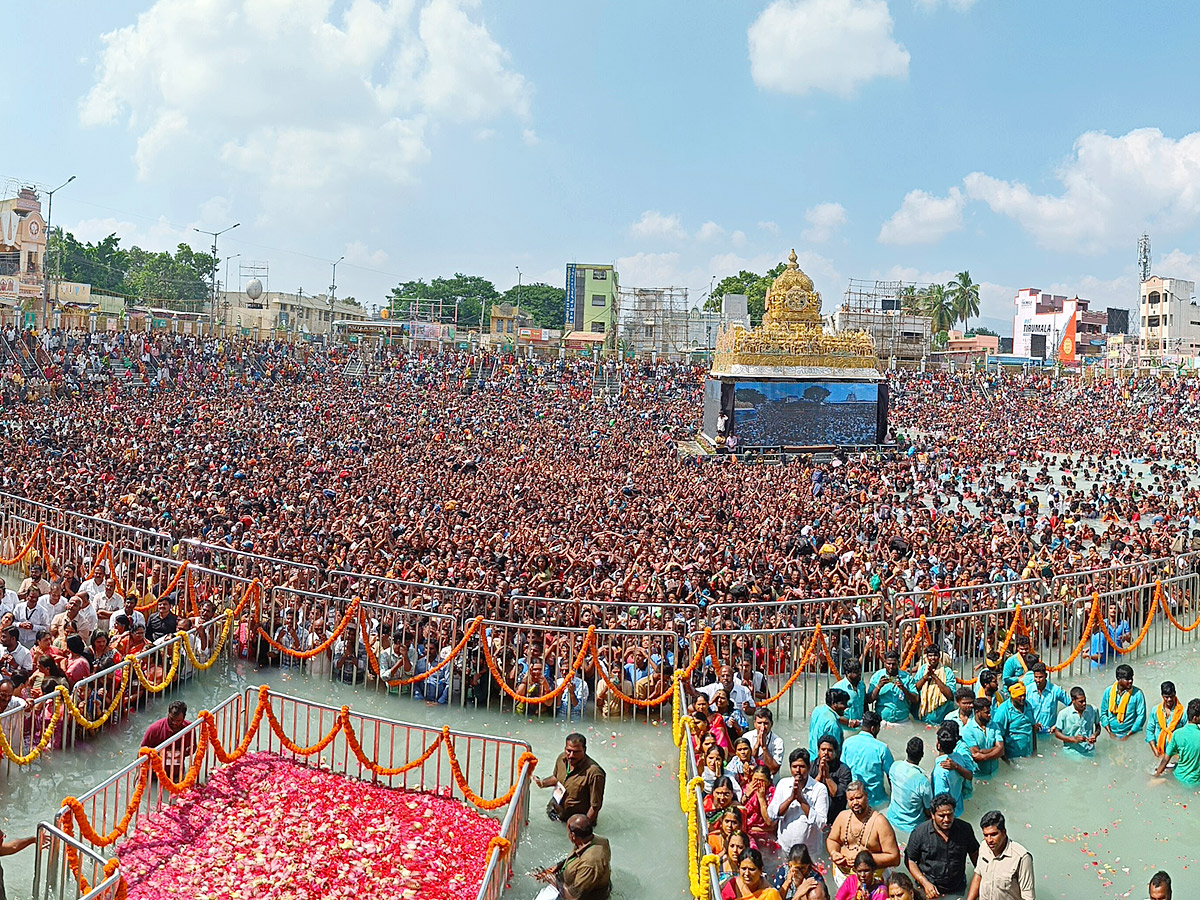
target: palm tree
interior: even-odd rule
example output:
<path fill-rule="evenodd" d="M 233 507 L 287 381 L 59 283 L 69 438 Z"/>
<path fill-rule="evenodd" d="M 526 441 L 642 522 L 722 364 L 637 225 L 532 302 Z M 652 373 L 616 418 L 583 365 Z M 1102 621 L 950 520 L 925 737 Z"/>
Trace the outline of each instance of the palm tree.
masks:
<path fill-rule="evenodd" d="M 915 286 L 908 285 L 901 288 L 898 297 L 902 311 L 916 315 L 920 314 L 921 303 Z"/>
<path fill-rule="evenodd" d="M 955 322 L 962 321 L 965 329 L 970 317 L 979 315 L 980 309 L 979 285 L 973 282 L 969 271 L 963 270 L 947 286 L 947 294 L 954 313 Z"/>
<path fill-rule="evenodd" d="M 944 285 L 940 284 L 931 284 L 920 293 L 922 314 L 931 318 L 931 327 L 934 334 L 943 331 L 948 331 L 957 321 L 954 308 Z"/>

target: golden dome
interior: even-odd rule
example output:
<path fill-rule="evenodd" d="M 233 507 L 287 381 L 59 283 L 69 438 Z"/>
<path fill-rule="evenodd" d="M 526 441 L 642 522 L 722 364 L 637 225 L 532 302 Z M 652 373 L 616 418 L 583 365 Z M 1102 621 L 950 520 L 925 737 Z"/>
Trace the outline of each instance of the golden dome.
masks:
<path fill-rule="evenodd" d="M 766 296 L 766 309 L 763 322 L 820 322 L 821 297 L 815 290 L 811 278 L 800 269 L 794 248 L 790 253 L 786 267 L 775 279 Z"/>

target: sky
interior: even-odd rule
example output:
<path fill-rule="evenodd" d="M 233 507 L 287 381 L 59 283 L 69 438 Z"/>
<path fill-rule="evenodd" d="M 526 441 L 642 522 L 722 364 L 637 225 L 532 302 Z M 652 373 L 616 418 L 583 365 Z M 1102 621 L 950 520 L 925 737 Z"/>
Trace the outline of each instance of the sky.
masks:
<path fill-rule="evenodd" d="M 6 26 L 29 49 L 0 82 L 10 128 L 0 160 L 0 187 L 77 180 L 56 194 L 52 221 L 88 241 L 116 232 L 124 243 L 155 249 L 210 246 L 209 232 L 240 224 L 218 240 L 236 289 L 241 262 L 267 262 L 271 291 L 327 291 L 337 257 L 337 293 L 371 306 L 400 281 L 463 273 L 484 275 L 504 291 L 518 280 L 563 285 L 567 262 L 616 264 L 623 287 L 686 286 L 694 306 L 721 277 L 745 269 L 762 272 L 794 249 L 830 309 L 852 278 L 945 281 L 966 268 L 982 287 L 982 324 L 1010 334 L 1015 290 L 1030 286 L 1126 308 L 1137 303 L 1137 237 L 1151 234 L 1154 274 L 1200 281 L 1200 113 L 1198 109 L 1200 22 L 1187 4 L 1018 3 L 989 0 L 733 0 L 566 2 L 503 0 L 104 0 L 41 0 L 6 9 Z"/>

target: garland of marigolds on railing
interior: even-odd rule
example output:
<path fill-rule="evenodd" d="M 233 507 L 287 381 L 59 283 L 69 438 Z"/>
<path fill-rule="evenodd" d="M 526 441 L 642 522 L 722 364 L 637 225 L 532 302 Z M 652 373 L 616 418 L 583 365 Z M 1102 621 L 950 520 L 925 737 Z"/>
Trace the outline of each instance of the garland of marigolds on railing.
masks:
<path fill-rule="evenodd" d="M 57 699 L 53 702 L 53 713 L 39 740 L 27 754 L 19 754 L 13 749 L 4 732 L 0 729 L 0 753 L 16 765 L 23 766 L 33 762 L 48 746 L 58 724 L 66 712 L 84 730 L 93 731 L 105 725 L 118 710 L 134 673 L 148 692 L 158 693 L 166 689 L 173 681 L 178 669 L 178 654 L 181 643 L 193 667 L 204 670 L 214 665 L 230 633 L 233 614 L 227 611 L 225 625 L 206 662 L 199 661 L 191 648 L 188 632 L 179 631 L 173 650 L 173 663 L 167 677 L 156 686 L 146 679 L 139 660 L 131 656 L 120 663 L 120 680 L 103 714 L 98 719 L 90 719 L 77 704 L 68 689 L 62 685 L 56 688 Z"/>
<path fill-rule="evenodd" d="M 683 703 L 680 679 L 675 678 L 672 688 L 672 736 L 680 750 L 678 777 L 680 789 L 680 805 L 687 818 L 687 841 L 686 854 L 690 893 L 697 900 L 705 900 L 709 895 L 711 884 L 711 867 L 719 862 L 719 855 L 701 852 L 700 845 L 696 790 L 703 782 L 703 777 L 698 775 L 689 782 L 686 775 L 687 741 L 691 740 L 690 718 L 681 714 Z"/>
<path fill-rule="evenodd" d="M 12 558 L 6 558 L 0 557 L 0 566 L 10 566 L 15 565 L 22 561 L 33 549 L 35 544 L 40 540 L 43 542 L 39 546 L 44 547 L 44 523 L 38 523 L 30 537 L 22 548 Z M 42 556 L 47 556 L 43 549 Z"/>
<path fill-rule="evenodd" d="M 63 799 L 60 827 L 69 836 L 74 836 L 74 826 L 78 826 L 80 836 L 99 849 L 110 846 L 126 835 L 153 773 L 167 792 L 175 797 L 195 786 L 209 750 L 223 763 L 230 763 L 245 755 L 264 718 L 284 748 L 297 755 L 306 756 L 321 753 L 340 732 L 345 735 L 348 747 L 362 766 L 378 775 L 388 776 L 400 774 L 423 765 L 440 745 L 445 748 L 453 778 L 466 800 L 483 810 L 496 810 L 508 804 L 514 798 L 523 768 L 535 769 L 538 761 L 532 753 L 525 752 L 517 759 L 515 780 L 504 794 L 488 801 L 473 791 L 457 760 L 449 727 L 445 726 L 429 747 L 417 758 L 395 769 L 384 768 L 366 756 L 351 721 L 349 706 L 342 706 L 330 731 L 311 747 L 301 747 L 286 736 L 271 704 L 268 685 L 259 687 L 258 701 L 245 735 L 231 752 L 223 746 L 212 713 L 206 710 L 199 713 L 199 737 L 188 768 L 179 782 L 174 781 L 166 771 L 159 753 L 155 748 L 143 748 L 138 752 L 141 764 L 134 790 L 123 815 L 111 831 L 101 835 L 92 825 L 81 802 L 72 795 Z M 71 870 L 84 894 L 89 889 L 81 874 L 78 852 L 68 845 L 67 854 Z M 489 859 L 494 849 L 499 849 L 502 858 L 510 852 L 511 844 L 505 838 L 490 841 L 486 852 Z"/>

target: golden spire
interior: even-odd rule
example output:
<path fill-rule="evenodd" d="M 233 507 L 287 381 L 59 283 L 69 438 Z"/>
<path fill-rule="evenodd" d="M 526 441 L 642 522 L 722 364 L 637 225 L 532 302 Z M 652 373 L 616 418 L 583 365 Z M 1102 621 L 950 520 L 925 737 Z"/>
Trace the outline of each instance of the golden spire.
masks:
<path fill-rule="evenodd" d="M 777 276 L 767 294 L 763 323 L 820 323 L 821 301 L 819 293 L 815 291 L 812 279 L 800 269 L 796 252 L 792 248 L 785 269 Z"/>

